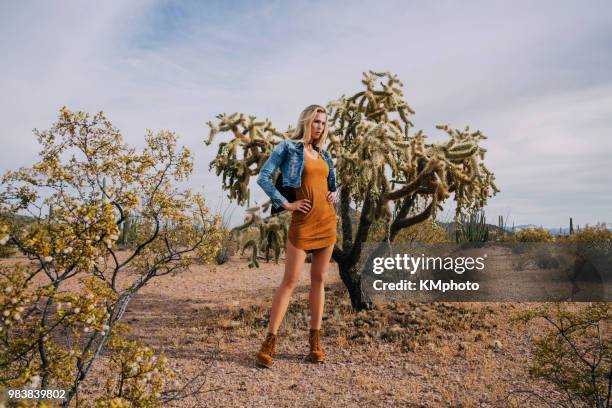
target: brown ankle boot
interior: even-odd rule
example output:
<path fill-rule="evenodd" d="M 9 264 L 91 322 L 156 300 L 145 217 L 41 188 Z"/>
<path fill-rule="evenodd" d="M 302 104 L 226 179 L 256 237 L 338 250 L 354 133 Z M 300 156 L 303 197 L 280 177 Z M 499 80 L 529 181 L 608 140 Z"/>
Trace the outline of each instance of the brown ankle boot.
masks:
<path fill-rule="evenodd" d="M 257 356 L 256 361 L 257 365 L 262 367 L 269 368 L 273 365 L 273 361 L 272 357 L 274 353 L 275 344 L 276 340 L 276 334 L 268 333 Z"/>
<path fill-rule="evenodd" d="M 320 329 L 310 329 L 309 339 L 310 347 L 309 360 L 314 363 L 324 363 L 324 354 L 320 344 Z"/>

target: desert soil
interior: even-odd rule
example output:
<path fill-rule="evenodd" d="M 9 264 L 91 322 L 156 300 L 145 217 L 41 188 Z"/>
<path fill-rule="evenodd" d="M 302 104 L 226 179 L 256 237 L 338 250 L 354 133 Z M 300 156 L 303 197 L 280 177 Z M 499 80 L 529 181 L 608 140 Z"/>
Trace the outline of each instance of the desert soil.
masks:
<path fill-rule="evenodd" d="M 274 292 L 281 281 L 284 269 L 283 263 L 278 264 L 262 262 L 259 269 L 249 269 L 246 260 L 235 257 L 223 265 L 194 266 L 187 272 L 175 277 L 160 277 L 142 290 L 130 305 L 124 320 L 129 324 L 132 337 L 145 341 L 157 351 L 166 355 L 182 384 L 194 378 L 202 386 L 198 394 L 169 404 L 174 407 L 332 407 L 373 406 L 434 407 L 486 407 L 529 406 L 514 394 L 519 390 L 543 391 L 542 386 L 528 378 L 528 363 L 532 350 L 532 338 L 542 330 L 543 325 L 512 323 L 513 315 L 535 304 L 511 303 L 419 303 L 410 302 L 377 304 L 373 311 L 357 313 L 351 311 L 348 295 L 340 280 L 336 264 L 332 263 L 326 275 L 326 302 L 322 332 L 322 343 L 326 356 L 325 364 L 315 365 L 307 362 L 309 318 L 308 299 L 310 265 L 306 264 L 279 333 L 274 364 L 269 370 L 255 367 L 255 356 L 266 334 L 268 314 Z M 94 392 L 99 388 L 95 374 L 84 387 Z"/>
<path fill-rule="evenodd" d="M 536 391 L 554 399 L 554 393 L 528 376 L 533 340 L 547 326 L 536 322 L 525 325 L 512 321 L 519 312 L 538 305 L 533 303 L 445 303 L 379 302 L 372 311 L 353 312 L 335 263 L 331 264 L 325 276 L 326 296 L 322 330 L 322 345 L 325 352 L 325 363 L 317 365 L 307 362 L 309 318 L 308 301 L 310 264 L 305 264 L 288 310 L 279 331 L 273 368 L 267 369 L 256 368 L 255 356 L 266 334 L 268 317 L 273 295 L 283 276 L 284 264 L 261 262 L 261 268 L 247 268 L 248 261 L 236 256 L 223 265 L 196 265 L 180 275 L 157 277 L 140 291 L 130 304 L 123 320 L 129 324 L 131 338 L 143 341 L 167 357 L 181 384 L 194 380 L 189 390 L 199 387 L 199 393 L 168 403 L 170 407 L 341 407 L 367 406 L 432 407 L 514 407 L 535 406 L 533 402 L 524 402 L 519 391 Z M 107 356 L 103 353 L 82 388 L 82 396 L 99 395 L 103 388 L 102 372 Z"/>

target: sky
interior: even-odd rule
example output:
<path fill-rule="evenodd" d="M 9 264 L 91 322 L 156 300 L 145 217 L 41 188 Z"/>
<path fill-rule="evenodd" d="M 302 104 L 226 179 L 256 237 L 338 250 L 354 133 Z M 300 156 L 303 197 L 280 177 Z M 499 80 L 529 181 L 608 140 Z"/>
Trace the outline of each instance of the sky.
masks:
<path fill-rule="evenodd" d="M 610 1 L 431 1 L 317 1 L 267 2 L 245 1 L 110 1 L 100 2 L 66 1 L 0 2 L 0 139 L 0 173 L 34 163 L 39 149 L 32 130 L 50 128 L 62 106 L 94 113 L 102 110 L 132 146 L 142 147 L 146 129 L 174 131 L 196 157 L 190 187 L 204 193 L 210 209 L 228 210 L 230 226 L 240 224 L 245 212 L 225 197 L 219 178 L 207 169 L 223 136 L 209 147 L 202 143 L 209 133 L 206 123 L 220 113 L 242 112 L 269 119 L 282 131 L 295 122 L 301 110 L 311 103 L 322 103 L 360 91 L 363 71 L 392 71 L 403 81 L 406 101 L 417 111 L 412 121 L 432 142 L 445 140 L 445 134 L 434 127 L 438 124 L 479 129 L 487 136 L 485 164 L 495 173 L 500 193 L 490 200 L 485 213 L 494 224 L 500 214 L 516 225 L 568 226 L 570 216 L 579 225 L 612 221 L 612 5 Z M 268 198 L 252 179 L 252 200 L 262 203 Z M 453 213 L 451 202 L 442 217 Z"/>

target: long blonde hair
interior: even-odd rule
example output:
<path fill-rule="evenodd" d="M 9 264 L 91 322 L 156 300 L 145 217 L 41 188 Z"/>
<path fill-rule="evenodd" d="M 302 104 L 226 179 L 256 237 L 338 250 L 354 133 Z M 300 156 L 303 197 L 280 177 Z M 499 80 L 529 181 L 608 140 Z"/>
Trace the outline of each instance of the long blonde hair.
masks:
<path fill-rule="evenodd" d="M 299 117 L 296 130 L 290 139 L 300 140 L 305 144 L 310 143 L 311 139 L 311 125 L 317 113 L 323 113 L 327 116 L 326 110 L 323 106 L 314 104 L 307 107 L 302 111 Z M 326 140 L 328 133 L 328 125 L 326 120 L 324 129 L 316 145 L 320 148 L 322 148 Z"/>

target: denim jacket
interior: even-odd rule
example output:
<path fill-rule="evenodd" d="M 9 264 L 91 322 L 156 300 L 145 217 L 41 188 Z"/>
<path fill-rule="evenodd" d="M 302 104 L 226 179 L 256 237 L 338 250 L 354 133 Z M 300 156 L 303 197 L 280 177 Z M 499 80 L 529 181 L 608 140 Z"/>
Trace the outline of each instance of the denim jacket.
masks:
<path fill-rule="evenodd" d="M 281 206 L 283 203 L 288 201 L 279 191 L 272 182 L 272 178 L 277 168 L 280 168 L 282 176 L 282 187 L 300 188 L 301 184 L 301 178 L 304 167 L 304 147 L 302 141 L 294 142 L 290 140 L 284 140 L 277 145 L 270 156 L 264 164 L 260 171 L 257 179 L 257 183 L 271 199 L 272 205 L 275 209 Z M 336 182 L 332 162 L 327 152 L 313 145 L 314 149 L 318 151 L 323 157 L 327 164 L 329 171 L 327 181 L 329 191 L 336 192 Z"/>

